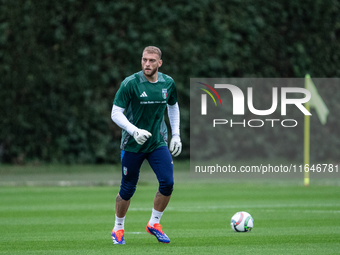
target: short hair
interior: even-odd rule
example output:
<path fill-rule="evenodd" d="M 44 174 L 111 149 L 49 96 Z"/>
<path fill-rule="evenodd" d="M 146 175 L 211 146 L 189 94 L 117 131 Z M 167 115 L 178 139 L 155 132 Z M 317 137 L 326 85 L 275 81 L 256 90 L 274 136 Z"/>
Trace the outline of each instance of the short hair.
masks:
<path fill-rule="evenodd" d="M 153 54 L 158 54 L 160 59 L 161 59 L 162 55 L 162 53 L 160 49 L 158 47 L 154 46 L 148 46 L 144 48 L 143 52 L 147 51 L 145 52 Z"/>

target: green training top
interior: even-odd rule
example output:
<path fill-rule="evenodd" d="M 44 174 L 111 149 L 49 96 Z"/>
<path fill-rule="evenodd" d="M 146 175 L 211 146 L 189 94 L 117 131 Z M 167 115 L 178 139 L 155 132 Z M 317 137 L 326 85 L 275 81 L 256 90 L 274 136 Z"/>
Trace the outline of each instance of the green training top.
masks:
<path fill-rule="evenodd" d="M 126 78 L 122 83 L 115 97 L 113 104 L 117 106 L 125 109 L 125 114 L 128 120 L 139 129 L 143 129 L 149 131 L 152 135 L 143 145 L 139 145 L 134 139 L 126 130 L 122 130 L 121 149 L 126 151 L 135 152 L 142 152 L 146 153 L 151 152 L 161 146 L 167 146 L 167 128 L 164 119 L 164 115 L 167 105 L 174 105 L 177 101 L 177 92 L 174 80 L 169 76 L 158 71 L 158 80 L 156 83 L 152 83 L 147 80 L 142 71 L 141 71 Z"/>

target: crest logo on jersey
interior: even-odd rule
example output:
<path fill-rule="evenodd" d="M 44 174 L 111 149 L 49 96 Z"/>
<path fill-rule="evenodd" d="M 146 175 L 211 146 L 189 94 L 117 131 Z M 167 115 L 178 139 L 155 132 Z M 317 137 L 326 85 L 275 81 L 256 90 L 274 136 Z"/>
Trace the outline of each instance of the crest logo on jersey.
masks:
<path fill-rule="evenodd" d="M 167 97 L 167 89 L 162 89 L 162 95 L 163 99 L 166 99 Z"/>

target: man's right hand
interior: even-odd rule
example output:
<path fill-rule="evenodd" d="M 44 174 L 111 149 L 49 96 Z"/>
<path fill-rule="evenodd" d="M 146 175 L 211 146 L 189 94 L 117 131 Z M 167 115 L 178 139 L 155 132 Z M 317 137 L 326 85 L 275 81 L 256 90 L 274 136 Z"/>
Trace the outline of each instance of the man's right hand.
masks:
<path fill-rule="evenodd" d="M 146 141 L 146 140 L 152 136 L 152 134 L 146 130 L 140 129 L 138 129 L 134 131 L 133 136 L 136 141 L 139 145 L 143 145 Z"/>

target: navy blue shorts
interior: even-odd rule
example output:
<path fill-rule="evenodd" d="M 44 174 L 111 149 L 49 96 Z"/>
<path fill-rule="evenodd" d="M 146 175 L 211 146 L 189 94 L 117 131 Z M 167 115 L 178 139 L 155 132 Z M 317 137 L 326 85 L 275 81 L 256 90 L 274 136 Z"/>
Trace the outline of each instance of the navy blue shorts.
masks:
<path fill-rule="evenodd" d="M 171 155 L 167 146 L 163 146 L 156 149 L 150 153 L 137 153 L 125 151 L 121 151 L 122 178 L 119 194 L 123 200 L 129 200 L 134 194 L 139 177 L 140 169 L 142 164 L 145 159 L 147 159 L 157 178 L 159 183 L 159 191 L 162 195 L 167 196 L 171 195 L 172 193 L 174 183 L 173 172 L 173 161 Z"/>

